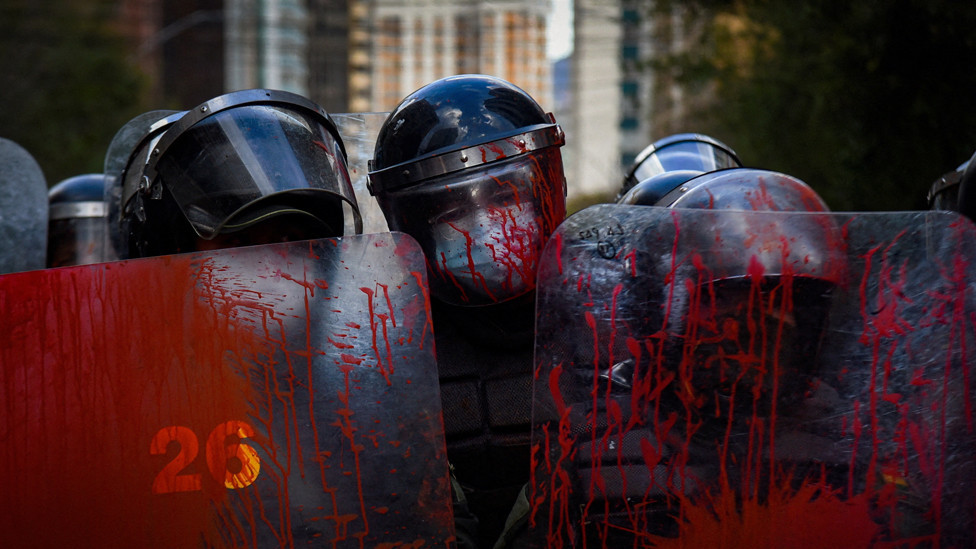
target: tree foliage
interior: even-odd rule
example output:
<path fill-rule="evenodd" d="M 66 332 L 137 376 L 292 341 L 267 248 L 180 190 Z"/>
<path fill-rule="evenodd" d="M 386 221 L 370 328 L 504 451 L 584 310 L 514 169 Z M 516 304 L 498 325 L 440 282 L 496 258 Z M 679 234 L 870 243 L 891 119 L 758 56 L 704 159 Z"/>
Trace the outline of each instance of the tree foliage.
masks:
<path fill-rule="evenodd" d="M 102 172 L 106 149 L 116 131 L 130 119 L 146 109 L 142 99 L 147 83 L 130 60 L 114 17 L 119 3 L 106 0 L 48 0 L 44 2 L 25 0 L 0 0 L 0 136 L 14 141 L 31 153 L 42 167 L 49 186 L 73 175 Z"/>
<path fill-rule="evenodd" d="M 715 102 L 694 116 L 696 126 L 730 144 L 747 165 L 780 171 L 800 178 L 816 189 L 834 210 L 881 210 L 924 209 L 926 190 L 939 176 L 956 168 L 976 152 L 976 3 L 941 0 L 894 0 L 887 2 L 849 2 L 842 0 L 799 0 L 788 2 L 761 0 L 697 0 L 695 13 L 709 14 L 699 43 L 681 58 L 674 57 L 659 64 L 687 87 L 713 85 Z"/>

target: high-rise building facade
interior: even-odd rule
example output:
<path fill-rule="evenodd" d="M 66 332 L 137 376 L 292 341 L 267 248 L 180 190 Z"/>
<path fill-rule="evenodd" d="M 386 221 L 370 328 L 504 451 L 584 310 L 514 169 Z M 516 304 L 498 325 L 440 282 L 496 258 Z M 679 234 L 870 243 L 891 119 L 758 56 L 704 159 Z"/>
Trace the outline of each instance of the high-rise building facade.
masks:
<path fill-rule="evenodd" d="M 308 97 L 331 112 L 347 112 L 350 101 L 350 86 L 346 84 L 351 78 L 353 70 L 350 63 L 352 16 L 350 6 L 356 0 L 308 0 L 307 26 L 308 36 L 307 61 L 308 69 Z"/>
<path fill-rule="evenodd" d="M 522 88 L 531 95 L 545 108 L 550 109 L 552 104 L 551 69 L 547 56 L 546 27 L 551 6 L 549 0 L 505 0 L 483 1 L 443 0 L 373 0 L 371 13 L 372 47 L 372 63 L 369 94 L 370 110 L 389 111 L 404 97 L 424 85 L 444 76 L 468 73 L 486 73 L 503 78 Z"/>
<path fill-rule="evenodd" d="M 169 108 L 186 108 L 227 91 L 255 87 L 280 88 L 305 95 L 332 112 L 387 112 L 420 86 L 451 74 L 482 73 L 503 77 L 526 90 L 565 127 L 567 140 L 563 153 L 571 196 L 613 194 L 636 155 L 653 140 L 677 132 L 697 130 L 685 125 L 686 116 L 701 101 L 665 75 L 650 70 L 651 62 L 687 48 L 700 26 L 676 4 L 670 12 L 654 10 L 647 0 L 573 0 L 574 40 L 565 89 L 554 90 L 552 62 L 547 57 L 547 25 L 553 6 L 549 0 L 122 0 L 120 14 L 140 62 L 156 83 L 157 97 L 165 99 Z"/>
<path fill-rule="evenodd" d="M 571 192 L 613 198 L 618 191 L 624 175 L 640 152 L 655 140 L 676 133 L 697 131 L 687 124 L 688 114 L 709 98 L 707 91 L 692 94 L 672 78 L 653 69 L 654 62 L 685 51 L 691 46 L 693 37 L 703 29 L 700 21 L 678 4 L 672 2 L 668 9 L 660 9 L 646 0 L 575 0 L 573 67 L 571 74 L 572 100 L 572 134 L 567 134 L 566 159 Z"/>
<path fill-rule="evenodd" d="M 124 0 L 118 13 L 139 51 L 139 61 L 153 78 L 161 96 L 181 103 L 204 100 L 227 91 L 258 87 L 281 89 L 303 94 L 334 112 L 371 112 L 391 110 L 405 96 L 428 83 L 445 76 L 466 73 L 485 73 L 501 77 L 525 89 L 546 109 L 552 103 L 551 70 L 547 52 L 547 24 L 551 9 L 550 0 L 187 0 Z"/>
<path fill-rule="evenodd" d="M 620 0 L 574 0 L 574 42 L 571 71 L 572 100 L 571 115 L 572 133 L 567 132 L 564 154 L 570 197 L 603 194 L 620 179 L 620 149 L 621 75 L 619 57 L 621 40 L 620 13 Z"/>
<path fill-rule="evenodd" d="M 223 67 L 226 91 L 252 88 L 272 88 L 307 95 L 309 79 L 308 60 L 308 4 L 303 0 L 224 0 L 224 54 L 226 61 Z"/>

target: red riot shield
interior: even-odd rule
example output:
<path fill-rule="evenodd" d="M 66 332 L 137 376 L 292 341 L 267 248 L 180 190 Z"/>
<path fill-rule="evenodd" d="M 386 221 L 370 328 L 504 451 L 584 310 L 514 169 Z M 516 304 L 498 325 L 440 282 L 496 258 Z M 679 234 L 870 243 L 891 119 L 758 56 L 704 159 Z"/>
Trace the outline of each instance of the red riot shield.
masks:
<path fill-rule="evenodd" d="M 384 547 L 449 546 L 453 537 L 448 468 L 446 459 L 423 256 L 417 243 L 403 234 L 385 233 L 334 239 L 270 245 L 21 273 L 0 277 L 0 313 L 4 328 L 0 342 L 0 533 L 3 547 Z"/>
<path fill-rule="evenodd" d="M 959 548 L 976 546 L 976 427 L 973 416 L 976 352 L 976 304 L 974 300 L 976 226 L 951 212 L 851 213 L 826 214 L 665 209 L 601 204 L 569 217 L 546 247 L 539 272 L 531 503 L 528 544 L 540 547 L 926 547 Z"/>

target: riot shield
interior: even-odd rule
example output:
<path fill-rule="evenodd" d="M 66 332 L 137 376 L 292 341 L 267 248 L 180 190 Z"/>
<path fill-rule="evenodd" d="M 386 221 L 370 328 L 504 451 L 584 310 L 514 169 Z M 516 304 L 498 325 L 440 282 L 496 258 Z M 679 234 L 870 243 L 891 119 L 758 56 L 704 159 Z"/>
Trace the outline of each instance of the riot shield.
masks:
<path fill-rule="evenodd" d="M 828 214 L 724 211 L 602 205 L 578 212 L 563 224 L 545 249 L 539 273 L 529 545 L 540 547 L 972 547 L 976 541 L 976 427 L 973 417 L 976 306 L 974 298 L 976 228 L 967 219 L 950 212 Z M 785 226 L 825 235 L 817 244 L 786 236 Z"/>
<path fill-rule="evenodd" d="M 343 113 L 331 115 L 343 140 L 348 156 L 347 165 L 362 218 L 364 233 L 385 232 L 389 230 L 383 213 L 375 199 L 367 190 L 368 170 L 368 161 L 373 158 L 376 137 L 390 113 L 384 112 L 367 112 L 365 113 Z M 351 225 L 346 227 L 347 234 L 351 234 Z"/>
<path fill-rule="evenodd" d="M 18 144 L 8 139 L 0 138 L 0 244 L 0 274 L 45 268 L 48 224 L 48 205 L 46 181 L 42 170 L 31 154 Z"/>
<path fill-rule="evenodd" d="M 4 498 L 0 524 L 5 547 L 59 547 L 77 544 L 96 547 L 435 547 L 451 545 L 454 533 L 423 256 L 416 242 L 402 234 L 386 233 L 51 269 L 0 277 L 0 312 L 7 328 L 0 337 L 0 498 Z"/>

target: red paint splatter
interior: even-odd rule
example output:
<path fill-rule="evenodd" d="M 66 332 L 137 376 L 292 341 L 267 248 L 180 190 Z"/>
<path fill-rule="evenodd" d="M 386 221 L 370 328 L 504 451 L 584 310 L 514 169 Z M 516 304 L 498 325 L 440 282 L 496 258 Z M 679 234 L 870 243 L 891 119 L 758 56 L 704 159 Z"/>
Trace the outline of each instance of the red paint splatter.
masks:
<path fill-rule="evenodd" d="M 772 487 L 768 494 L 768 501 L 761 502 L 753 495 L 737 493 L 727 486 L 721 486 L 716 494 L 707 493 L 699 500 L 684 500 L 682 504 L 679 538 L 648 536 L 639 539 L 645 546 L 666 549 L 709 547 L 727 549 L 754 549 L 760 547 L 789 547 L 793 549 L 819 549 L 827 547 L 841 547 L 853 549 L 874 547 L 880 529 L 872 519 L 869 500 L 865 495 L 843 500 L 822 483 L 806 483 L 796 489 L 786 485 Z"/>
<path fill-rule="evenodd" d="M 392 358 L 392 351 L 390 342 L 388 336 L 388 330 L 387 321 L 392 315 L 376 312 L 375 293 L 373 289 L 363 287 L 359 289 L 367 296 L 367 300 L 368 312 L 372 334 L 371 346 L 374 352 L 377 367 L 383 376 L 387 385 L 392 385 L 390 377 L 393 373 L 394 368 Z M 382 332 L 382 338 L 384 345 L 384 352 L 380 352 L 378 331 Z"/>

